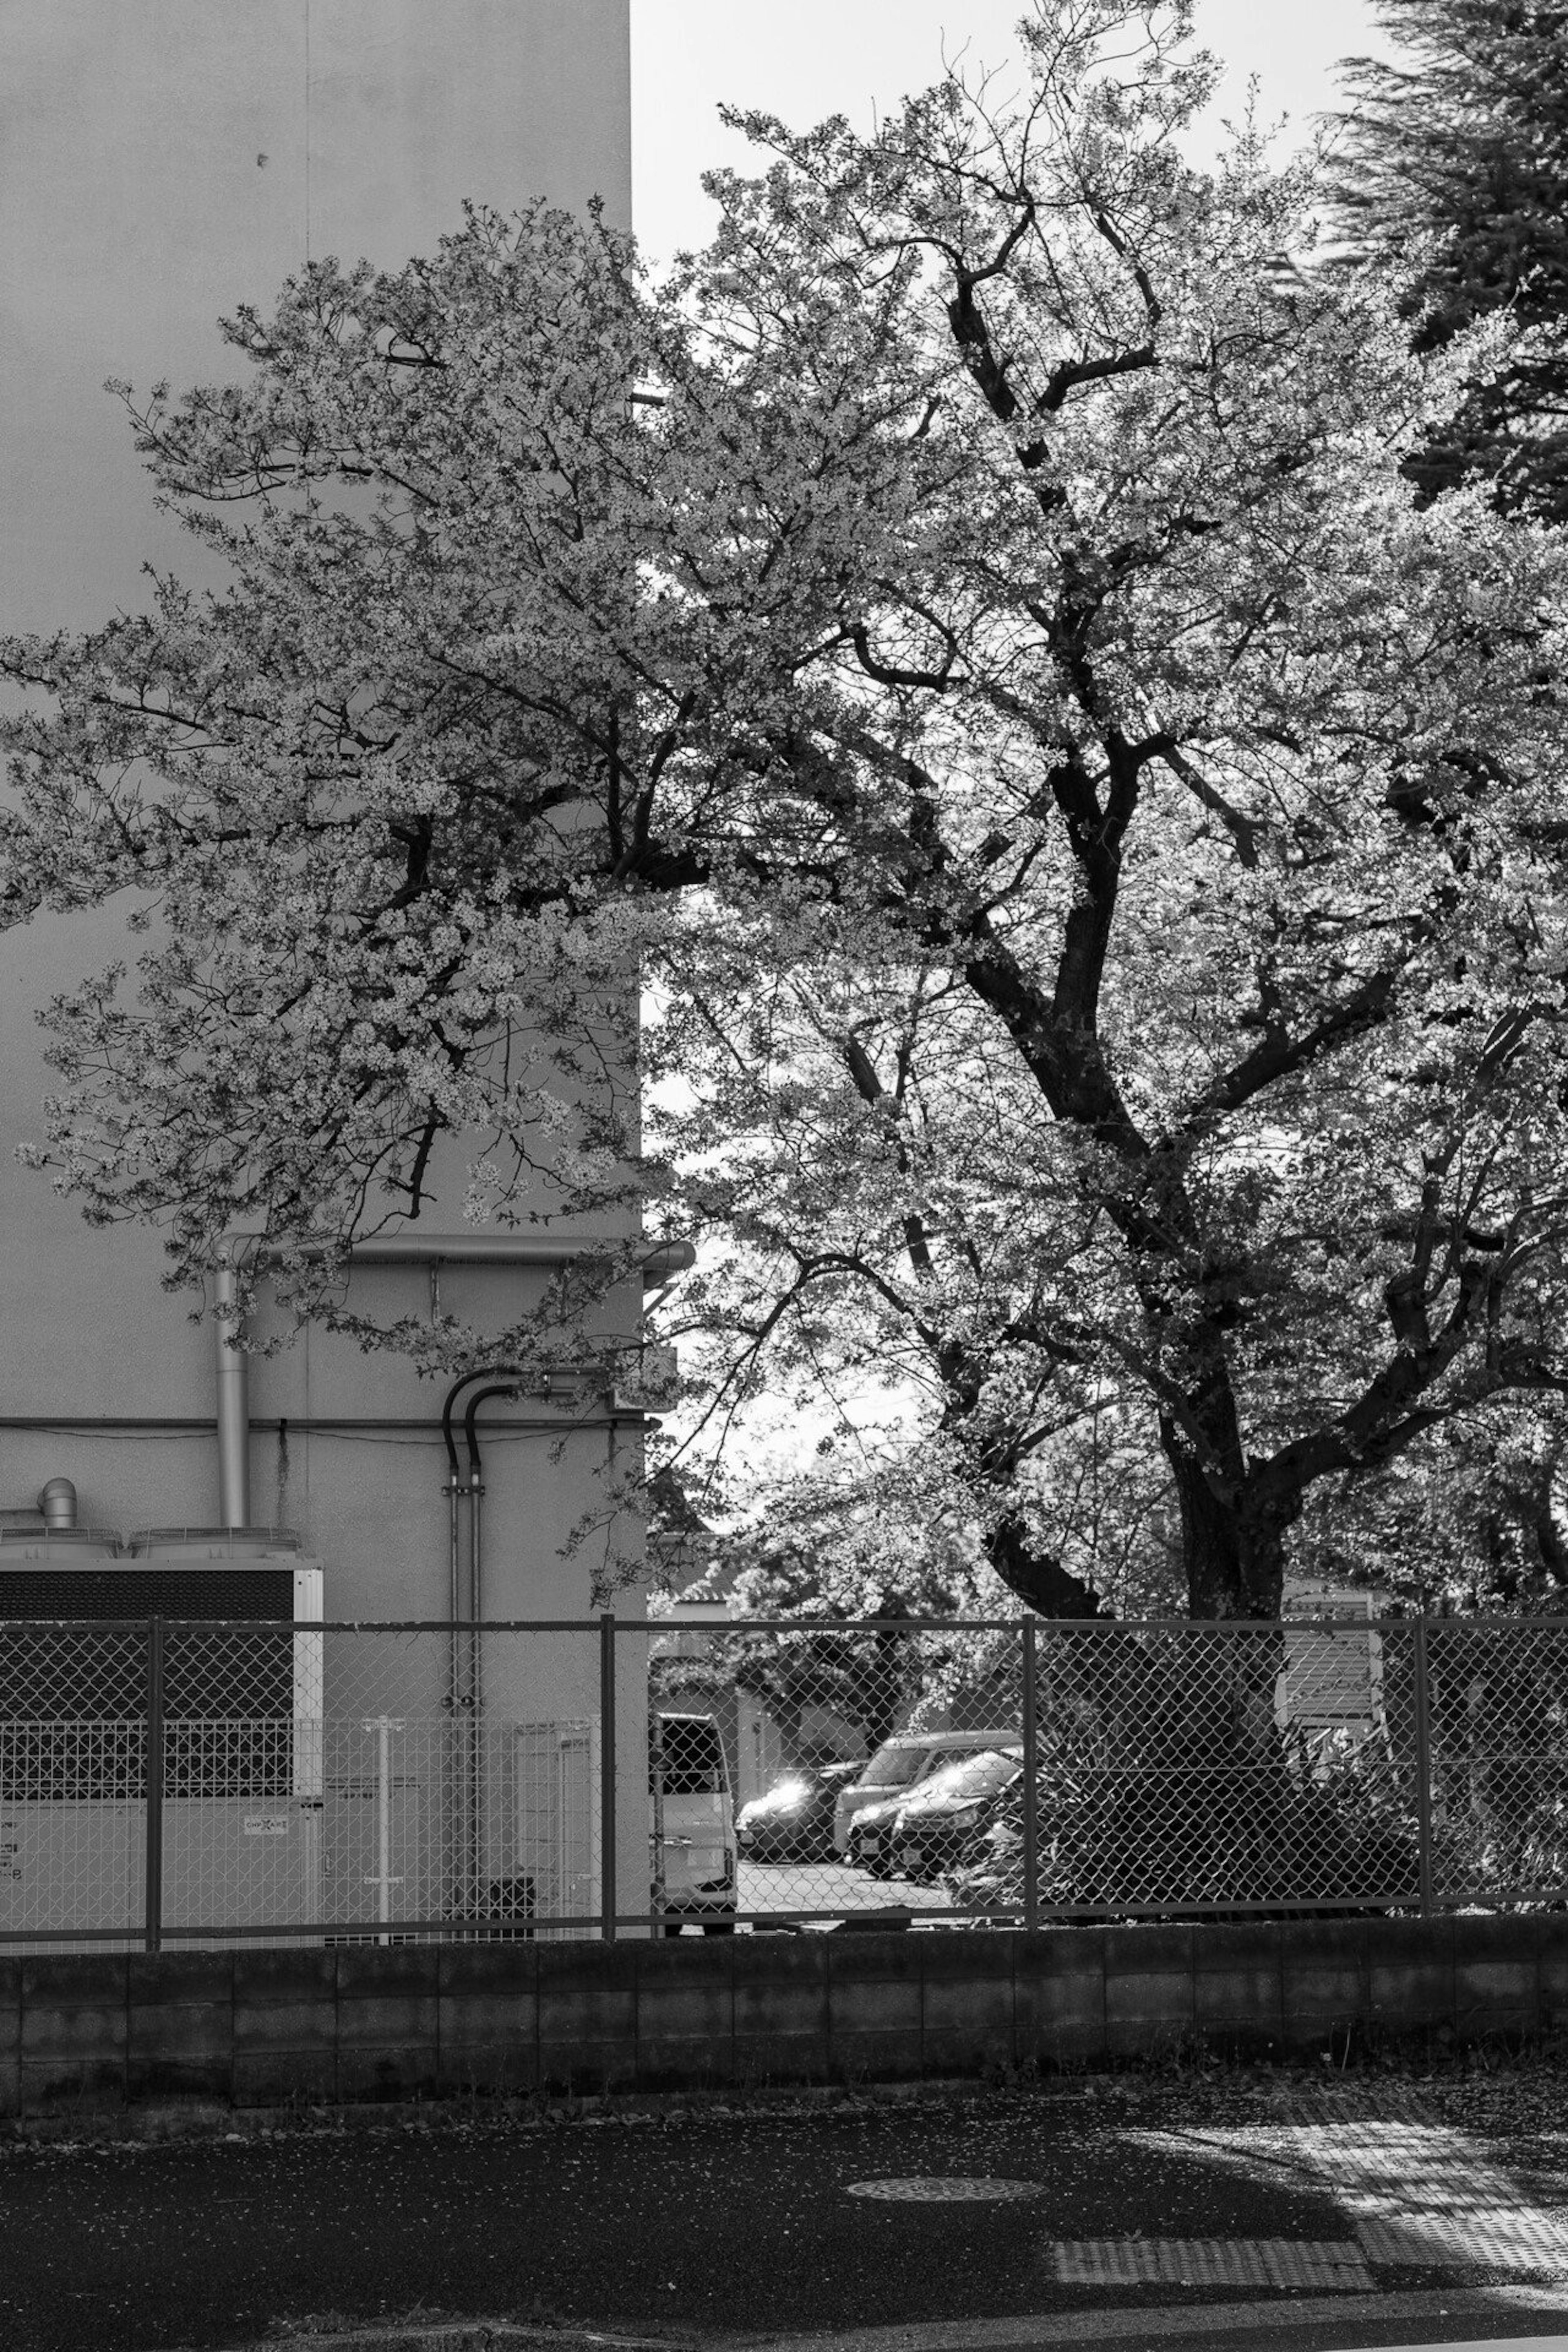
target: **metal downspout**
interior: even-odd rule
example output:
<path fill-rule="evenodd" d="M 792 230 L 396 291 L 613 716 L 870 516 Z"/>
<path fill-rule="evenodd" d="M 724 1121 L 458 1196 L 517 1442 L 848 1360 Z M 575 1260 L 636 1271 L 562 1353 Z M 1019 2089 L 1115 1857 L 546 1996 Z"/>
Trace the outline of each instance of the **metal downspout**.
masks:
<path fill-rule="evenodd" d="M 217 1266 L 215 1283 L 216 1379 L 219 1490 L 219 1524 L 233 1528 L 249 1526 L 249 1454 L 248 1360 L 243 1345 L 244 1326 L 237 1301 L 237 1276 L 232 1263 Z"/>
<path fill-rule="evenodd" d="M 482 1888 L 484 1853 L 483 1780 L 483 1605 L 482 1499 L 484 1492 L 476 1424 L 479 1405 L 494 1397 L 516 1398 L 520 1391 L 515 1385 L 502 1383 L 476 1390 L 466 1406 L 464 1423 L 468 1465 L 468 1488 L 470 1505 L 470 1607 L 469 1700 L 471 1712 L 469 1810 L 470 1875 L 476 1894 Z"/>
<path fill-rule="evenodd" d="M 459 1377 L 449 1388 L 442 1407 L 441 1426 L 447 1463 L 447 1493 L 449 1504 L 449 1606 L 448 1707 L 451 1728 L 451 1785 L 454 1798 L 453 1848 L 454 1908 L 460 1918 L 472 1916 L 478 1901 L 477 1865 L 479 1840 L 477 1772 L 479 1731 L 472 1687 L 465 1691 L 464 1657 L 460 1627 L 465 1616 L 461 1583 L 459 1514 L 462 1496 L 468 1493 L 471 1507 L 477 1508 L 471 1490 L 477 1473 L 472 1467 L 467 1484 L 460 1475 L 453 1422 L 454 1411 L 461 1392 L 479 1381 L 507 1375 L 521 1378 L 521 1367 L 500 1364 L 482 1367 Z M 470 1635 L 468 1667 L 471 1679 L 475 1664 Z M 475 1559 L 470 1537 L 470 1569 Z M 469 1621 L 478 1613 L 471 1604 Z"/>
<path fill-rule="evenodd" d="M 459 1500 L 460 1491 L 458 1459 L 449 1420 L 452 1395 L 448 1397 L 443 1419 L 443 1432 L 448 1461 L 448 1476 L 443 1490 L 449 1499 L 449 1580 L 448 1601 L 449 1646 L 447 1692 L 448 1709 L 455 1720 L 461 1700 L 457 1629 L 461 1613 L 459 1545 Z"/>

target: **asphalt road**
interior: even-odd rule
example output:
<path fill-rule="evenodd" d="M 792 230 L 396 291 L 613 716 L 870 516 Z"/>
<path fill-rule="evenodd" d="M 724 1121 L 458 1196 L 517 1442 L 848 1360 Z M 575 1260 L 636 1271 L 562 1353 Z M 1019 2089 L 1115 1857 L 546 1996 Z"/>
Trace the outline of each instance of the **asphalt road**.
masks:
<path fill-rule="evenodd" d="M 423 2307 L 690 2339 L 1056 2315 L 1150 2312 L 1149 2333 L 1108 2338 L 1126 2345 L 1168 2340 L 1156 2311 L 1185 2315 L 1184 2342 L 1201 2348 L 1196 2311 L 1217 2301 L 1257 2304 L 1260 2290 L 1169 2280 L 1160 2284 L 1075 2284 L 1058 2275 L 1062 2242 L 1343 2242 L 1350 2235 L 1341 2178 L 1376 2171 L 1376 2149 L 1351 2126 L 1344 2142 L 1280 2126 L 1267 2104 L 1194 2122 L 1158 2096 L 1137 2105 L 1073 2096 L 999 2096 L 981 2102 L 762 2114 L 317 2132 L 110 2147 L 9 2147 L 0 2158 L 0 2343 L 6 2352 L 121 2352 L 243 2343 L 306 2319 L 374 2320 Z M 1212 2341 L 1298 2347 L 1431 2341 L 1481 2332 L 1435 2319 L 1384 2334 L 1375 2300 L 1357 2294 L 1345 2307 L 1309 2287 L 1264 2297 L 1273 2321 L 1249 2337 L 1221 2328 Z M 1477 2179 L 1509 2179 L 1534 2215 L 1568 2213 L 1568 2145 L 1540 2135 L 1521 2153 L 1476 2142 Z M 932 2178 L 1021 2180 L 1035 2193 L 1005 2201 L 883 2201 L 849 2193 L 853 2183 Z M 1415 2258 L 1378 2270 L 1380 2292 L 1461 2288 L 1471 2273 Z M 1494 2336 L 1568 2328 L 1568 2283 L 1557 2311 L 1500 2311 Z M 1445 2179 L 1463 2178 L 1466 2142 L 1443 2135 Z"/>

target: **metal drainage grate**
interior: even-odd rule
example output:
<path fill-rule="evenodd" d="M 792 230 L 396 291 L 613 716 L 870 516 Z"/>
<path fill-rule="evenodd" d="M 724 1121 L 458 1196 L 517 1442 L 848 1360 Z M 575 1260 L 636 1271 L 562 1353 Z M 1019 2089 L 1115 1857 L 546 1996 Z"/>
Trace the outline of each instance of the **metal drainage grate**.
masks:
<path fill-rule="evenodd" d="M 999 2201 L 1032 2198 L 1043 2193 L 1042 2184 L 1021 2180 L 983 2177 L 897 2177 L 848 2183 L 847 2193 L 858 2197 L 889 2201 L 935 2202 L 940 2201 Z"/>
<path fill-rule="evenodd" d="M 1058 2243 L 1051 2251 L 1057 2279 L 1062 2283 L 1112 2286 L 1142 2284 L 1292 2288 L 1315 2288 L 1326 2291 L 1372 2291 L 1375 2284 L 1355 2244 L 1342 2242 L 1124 2240 Z"/>
<path fill-rule="evenodd" d="M 1516 2207 L 1493 2210 L 1406 2211 L 1397 2219 L 1368 2216 L 1356 2221 L 1356 2234 L 1369 2261 L 1408 2267 L 1475 2267 L 1568 2271 L 1568 2227 L 1562 2217 Z"/>

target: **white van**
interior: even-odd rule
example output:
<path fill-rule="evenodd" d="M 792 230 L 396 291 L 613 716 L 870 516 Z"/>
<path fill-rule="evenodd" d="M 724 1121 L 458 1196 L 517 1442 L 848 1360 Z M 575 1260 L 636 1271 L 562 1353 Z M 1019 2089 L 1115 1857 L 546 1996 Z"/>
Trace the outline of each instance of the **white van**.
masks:
<path fill-rule="evenodd" d="M 711 1935 L 733 1933 L 737 1906 L 736 1846 L 733 1800 L 721 1734 L 711 1715 L 655 1714 L 649 1725 L 649 1783 L 651 1805 L 652 1906 L 657 1932 L 662 1913 L 680 1915 L 662 1920 L 663 1933 L 675 1936 L 688 1918 Z"/>
<path fill-rule="evenodd" d="M 835 1806 L 834 1843 L 840 1856 L 848 1856 L 850 1825 L 859 1811 L 904 1794 L 917 1782 L 961 1757 L 984 1750 L 1016 1746 L 1021 1735 L 1015 1726 L 982 1730 L 900 1734 L 884 1741 L 866 1764 L 859 1775 L 840 1791 Z"/>

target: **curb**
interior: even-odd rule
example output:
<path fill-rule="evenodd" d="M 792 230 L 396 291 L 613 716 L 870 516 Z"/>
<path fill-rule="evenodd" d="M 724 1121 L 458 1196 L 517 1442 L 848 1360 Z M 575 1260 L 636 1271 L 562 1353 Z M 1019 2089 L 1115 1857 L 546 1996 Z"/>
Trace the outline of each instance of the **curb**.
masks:
<path fill-rule="evenodd" d="M 552 2352 L 694 2352 L 695 2339 L 679 2337 L 639 2338 L 584 2331 L 554 2330 L 495 2318 L 382 2325 L 327 2333 L 292 2333 L 269 2336 L 236 2352 L 503 2352 L 503 2347 L 527 2347 Z"/>
<path fill-rule="evenodd" d="M 976 2076 L 934 2076 L 913 2081 L 842 2084 L 787 2084 L 742 2091 L 731 2086 L 664 2093 L 584 2094 L 543 2102 L 527 2098 L 466 2104 L 458 2101 L 365 2102 L 340 2105 L 236 2108 L 212 2101 L 175 2101 L 114 2112 L 96 2109 L 73 2116 L 8 2119 L 0 2124 L 0 2148 L 14 2146 L 144 2144 L 184 2139 L 238 2140 L 289 2133 L 364 2132 L 415 2128 L 434 2132 L 468 2127 L 546 2128 L 589 2119 L 705 2115 L 746 2118 L 863 2106 L 976 2102 L 1014 2088 L 1036 2099 L 1077 2104 L 1085 2095 L 1078 2089 L 989 2083 Z"/>
<path fill-rule="evenodd" d="M 830 2084 L 790 2084 L 574 2095 L 545 2100 L 531 2096 L 236 2108 L 217 2101 L 193 2098 L 41 2117 L 0 2119 L 0 2154 L 29 2147 L 102 2147 L 195 2140 L 237 2142 L 290 2135 L 367 2135 L 396 2131 L 543 2130 L 576 2124 L 717 2117 L 735 2121 L 917 2105 L 972 2105 L 1002 2097 L 1026 2099 L 1031 2105 L 1077 2108 L 1103 2120 L 1156 2092 L 1184 2088 L 1181 2078 L 1134 2071 L 1091 2070 L 1083 2074 L 1015 2080 L 969 2074 Z M 1427 2084 L 1391 2077 L 1358 2078 L 1352 2085 L 1324 2084 L 1304 2073 L 1279 2076 L 1258 2119 L 1284 2123 L 1427 2119 Z"/>

